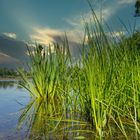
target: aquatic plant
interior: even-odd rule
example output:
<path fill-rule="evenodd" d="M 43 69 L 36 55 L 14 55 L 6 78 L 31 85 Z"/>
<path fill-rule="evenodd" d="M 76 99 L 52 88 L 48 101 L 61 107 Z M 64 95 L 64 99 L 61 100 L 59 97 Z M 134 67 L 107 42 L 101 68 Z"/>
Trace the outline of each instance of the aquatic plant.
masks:
<path fill-rule="evenodd" d="M 31 76 L 30 80 L 27 75 L 23 72 L 25 71 L 19 69 L 19 72 L 22 77 L 23 81 L 23 83 L 21 83 L 21 86 L 28 90 L 31 95 L 37 98 L 54 98 L 58 91 L 63 90 L 67 76 L 65 74 L 70 64 L 69 55 L 70 57 L 69 48 L 68 50 L 67 40 L 65 40 L 63 44 L 66 47 L 61 47 L 60 45 L 56 44 L 53 45 L 53 49 L 52 50 L 52 46 L 46 47 L 46 48 L 40 45 L 37 45 L 36 48 L 31 49 L 31 48 L 28 47 L 28 52 L 30 57 L 29 69 L 29 75 Z M 58 97 L 62 97 L 60 94 Z"/>

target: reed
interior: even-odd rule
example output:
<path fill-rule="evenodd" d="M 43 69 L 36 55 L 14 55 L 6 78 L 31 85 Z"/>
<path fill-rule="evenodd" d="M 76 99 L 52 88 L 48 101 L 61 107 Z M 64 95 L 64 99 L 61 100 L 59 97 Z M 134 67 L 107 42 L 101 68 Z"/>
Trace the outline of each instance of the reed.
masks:
<path fill-rule="evenodd" d="M 28 79 L 28 78 L 23 71 L 19 71 L 22 77 L 24 82 L 22 86 L 30 92 L 31 96 L 44 101 L 48 103 L 56 98 L 58 102 L 62 102 L 61 110 L 64 114 L 63 119 L 67 120 L 67 112 L 74 116 L 74 112 L 80 112 L 87 122 L 91 124 L 95 131 L 97 135 L 97 139 L 104 139 L 107 135 L 109 138 L 113 136 L 114 126 L 118 128 L 117 129 L 126 139 L 130 139 L 129 131 L 135 133 L 136 140 L 140 134 L 140 80 L 140 54 L 136 49 L 134 40 L 126 41 L 123 36 L 117 43 L 118 38 L 115 38 L 112 32 L 110 31 L 109 26 L 104 27 L 96 15 L 90 3 L 89 3 L 92 13 L 93 17 L 90 23 L 85 23 L 85 38 L 83 42 L 83 47 L 80 60 L 75 62 L 70 54 L 67 38 L 65 38 L 63 44 L 53 44 L 53 52 L 50 46 L 45 49 L 40 45 L 33 49 L 34 50 L 28 49 L 31 60 L 29 66 L 29 71 L 32 79 Z"/>
<path fill-rule="evenodd" d="M 23 83 L 21 83 L 21 86 L 28 90 L 31 95 L 32 96 L 36 98 L 48 98 L 54 98 L 54 96 L 61 90 L 64 94 L 64 90 L 66 83 L 66 78 L 69 78 L 65 75 L 68 70 L 70 63 L 70 54 L 67 42 L 67 40 L 64 40 L 63 44 L 65 47 L 60 46 L 62 45 L 55 44 L 52 46 L 46 47 L 46 48 L 40 45 L 38 45 L 33 49 L 32 49 L 28 47 L 28 51 L 30 58 L 30 63 L 28 64 L 29 74 L 31 77 L 30 79 L 27 77 L 23 70 L 19 70 L 19 72 L 23 80 Z M 58 97 L 62 97 L 60 94 Z M 53 50 L 52 48 L 53 46 Z"/>

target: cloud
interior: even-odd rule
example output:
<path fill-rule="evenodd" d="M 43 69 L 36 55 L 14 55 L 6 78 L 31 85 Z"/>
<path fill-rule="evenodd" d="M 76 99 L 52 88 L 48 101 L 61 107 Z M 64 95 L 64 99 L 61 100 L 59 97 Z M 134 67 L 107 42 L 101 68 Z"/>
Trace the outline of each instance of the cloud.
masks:
<path fill-rule="evenodd" d="M 86 13 L 84 14 L 79 14 L 74 16 L 74 17 L 67 19 L 64 20 L 71 26 L 76 29 L 84 30 L 83 29 L 83 28 L 85 24 L 85 22 L 88 23 L 92 23 L 94 24 L 93 14 L 91 10 Z M 102 21 L 103 21 L 107 22 L 118 10 L 119 6 L 112 6 L 112 2 L 110 7 L 110 5 L 109 5 L 105 7 L 103 7 L 102 11 L 102 15 L 100 9 L 101 8 L 96 8 L 95 11 L 94 11 L 99 21 L 100 21 L 102 17 Z"/>
<path fill-rule="evenodd" d="M 76 28 L 71 29 L 61 30 L 50 28 L 36 28 L 38 27 L 34 28 L 32 33 L 31 33 L 30 37 L 33 43 L 34 42 L 44 45 L 45 46 L 46 46 L 50 45 L 52 53 L 54 50 L 54 46 L 51 44 L 55 43 L 62 44 L 64 39 L 65 35 L 66 34 L 68 41 L 69 48 L 71 53 L 74 57 L 78 57 L 80 51 L 81 45 L 81 43 L 84 37 L 84 33 L 79 30 L 75 29 Z"/>
<path fill-rule="evenodd" d="M 61 31 L 49 28 L 41 28 L 35 27 L 34 29 L 33 27 L 33 32 L 30 36 L 31 39 L 34 43 L 34 41 L 40 44 L 47 45 L 51 44 L 56 42 L 57 38 L 59 38 L 59 36 L 62 36 L 62 32 Z"/>
<path fill-rule="evenodd" d="M 68 28 L 63 30 L 50 28 L 48 27 L 34 27 L 32 33 L 30 35 L 31 40 L 34 42 L 48 46 L 50 44 L 58 42 L 56 43 L 61 43 L 65 33 L 66 33 L 68 40 L 71 44 L 79 44 L 83 41 L 84 35 L 84 28 L 85 22 L 92 22 L 94 24 L 92 12 L 90 11 L 82 15 L 77 15 L 73 17 L 68 19 L 63 19 L 71 26 Z M 119 7 L 120 6 L 113 6 L 107 5 L 106 7 L 102 9 L 102 15 L 103 21 L 107 21 L 115 14 Z M 95 11 L 97 17 L 100 18 L 100 12 L 99 8 L 96 8 Z"/>
<path fill-rule="evenodd" d="M 121 37 L 127 34 L 126 33 L 125 31 L 114 31 L 114 33 L 113 31 L 111 35 L 114 37 Z"/>
<path fill-rule="evenodd" d="M 61 43 L 65 35 L 65 32 L 67 37 L 69 41 L 69 42 L 73 42 L 78 43 L 81 41 L 81 32 L 76 29 L 71 29 L 61 30 L 50 28 L 41 28 L 35 27 L 37 28 L 33 28 L 33 32 L 30 36 L 30 37 L 33 42 L 38 42 L 36 43 L 42 44 L 47 46 L 53 43 Z"/>
<path fill-rule="evenodd" d="M 129 4 L 134 3 L 134 0 L 119 0 L 118 3 L 123 4 Z"/>
<path fill-rule="evenodd" d="M 73 40 L 78 43 L 78 42 L 82 42 L 82 40 L 85 36 L 85 40 L 86 42 L 86 38 L 87 38 L 84 33 L 85 29 L 85 23 L 89 23 L 90 25 L 90 23 L 94 25 L 94 21 L 95 22 L 93 18 L 93 15 L 91 11 L 90 11 L 86 13 L 81 16 L 82 15 L 77 15 L 74 17 L 67 19 L 64 20 L 72 27 L 72 30 L 69 30 L 69 34 L 72 41 Z M 118 7 L 114 7 L 108 6 L 109 7 L 104 7 L 106 8 L 102 9 L 102 20 L 103 22 L 106 21 L 104 22 L 108 21 L 117 10 Z M 97 9 L 95 9 L 95 13 L 99 21 L 100 21 L 101 15 L 99 8 Z M 74 35 L 72 34 L 77 33 Z M 111 9 L 114 8 L 114 10 Z"/>
<path fill-rule="evenodd" d="M 106 0 L 102 0 L 102 21 L 105 21 L 107 23 L 111 21 L 116 20 L 114 19 L 118 17 L 116 16 L 125 15 L 123 14 L 127 12 L 125 11 L 124 13 L 120 13 L 120 11 L 123 11 L 124 7 L 129 5 L 128 4 L 136 3 L 135 2 L 134 0 L 111 0 L 113 1 Z M 70 25 L 75 28 L 76 26 L 76 28 L 84 25 L 84 21 L 86 21 L 88 23 L 92 21 L 93 24 L 93 17 L 92 12 L 90 9 L 87 13 L 83 14 L 78 14 L 71 18 L 65 19 L 65 21 Z M 101 15 L 101 3 L 97 0 L 95 1 L 98 1 L 93 4 L 92 5 L 95 13 L 99 21 L 100 21 Z M 99 4 L 96 4 L 97 3 Z"/>
<path fill-rule="evenodd" d="M 17 35 L 14 33 L 10 33 L 6 32 L 2 34 L 10 38 L 15 39 L 17 38 Z"/>

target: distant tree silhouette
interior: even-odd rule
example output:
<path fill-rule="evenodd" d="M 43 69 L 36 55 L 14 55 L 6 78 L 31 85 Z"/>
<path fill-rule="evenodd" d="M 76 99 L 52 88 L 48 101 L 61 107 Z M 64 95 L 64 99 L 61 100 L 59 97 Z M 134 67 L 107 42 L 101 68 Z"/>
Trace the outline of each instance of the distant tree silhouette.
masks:
<path fill-rule="evenodd" d="M 140 0 L 137 0 L 135 4 L 135 17 L 136 17 L 140 16 Z"/>
<path fill-rule="evenodd" d="M 6 77 L 17 76 L 17 71 L 12 69 L 4 68 L 0 68 L 0 77 Z"/>
<path fill-rule="evenodd" d="M 134 33 L 130 36 L 124 39 L 124 40 L 121 45 L 122 46 L 125 44 L 127 44 L 128 50 L 133 51 L 135 51 L 139 53 L 140 55 L 140 31 L 135 31 L 135 33 Z"/>

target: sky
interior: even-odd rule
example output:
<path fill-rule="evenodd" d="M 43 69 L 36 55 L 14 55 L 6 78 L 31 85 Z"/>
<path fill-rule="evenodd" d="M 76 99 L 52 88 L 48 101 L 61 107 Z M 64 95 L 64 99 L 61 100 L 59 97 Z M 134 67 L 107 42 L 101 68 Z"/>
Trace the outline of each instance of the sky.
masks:
<path fill-rule="evenodd" d="M 52 42 L 58 41 L 60 36 L 64 35 L 65 31 L 69 39 L 73 42 L 79 42 L 83 36 L 84 32 L 84 23 L 83 19 L 89 21 L 91 15 L 91 11 L 88 4 L 86 0 L 0 0 L 0 35 L 4 35 L 14 39 L 23 41 L 28 42 L 37 42 L 42 44 L 47 45 Z M 134 18 L 135 8 L 134 10 L 135 0 L 91 0 L 91 3 L 98 17 L 100 12 L 101 6 L 102 4 L 102 10 L 104 22 L 108 24 L 117 35 L 119 31 L 120 32 L 126 32 L 122 24 L 123 22 L 130 30 L 134 25 L 137 21 L 137 28 L 139 28 L 140 18 Z M 119 18 L 121 21 L 120 23 Z"/>

